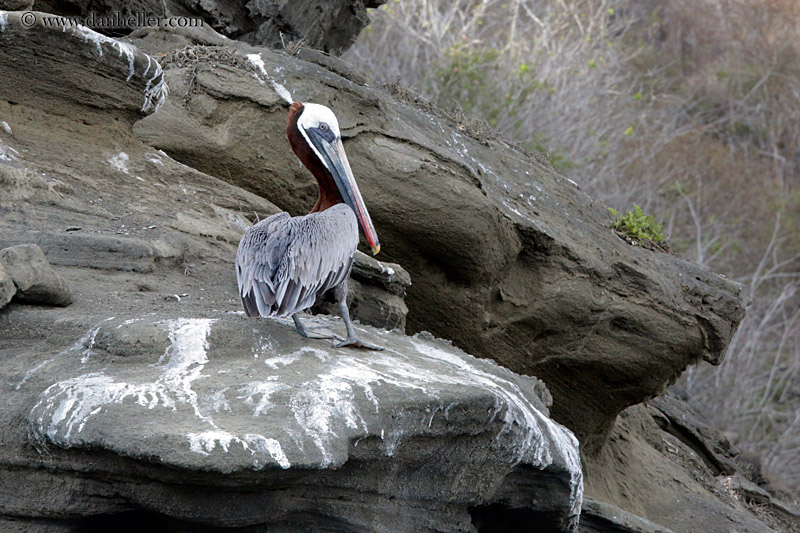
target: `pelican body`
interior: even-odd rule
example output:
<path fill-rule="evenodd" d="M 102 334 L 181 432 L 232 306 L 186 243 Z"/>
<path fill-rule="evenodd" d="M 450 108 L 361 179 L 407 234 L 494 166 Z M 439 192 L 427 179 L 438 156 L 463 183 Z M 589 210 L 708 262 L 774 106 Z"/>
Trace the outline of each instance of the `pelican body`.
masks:
<path fill-rule="evenodd" d="M 360 341 L 355 332 L 346 303 L 347 286 L 361 229 L 374 255 L 380 251 L 380 243 L 356 183 L 342 144 L 338 121 L 331 110 L 322 105 L 296 102 L 290 108 L 287 131 L 291 147 L 301 162 L 316 177 L 320 190 L 319 198 L 309 214 L 292 218 L 287 212 L 279 213 L 257 223 L 246 231 L 239 244 L 236 263 L 239 292 L 247 316 L 292 317 L 299 333 L 306 338 L 341 338 L 329 335 L 325 336 L 306 330 L 297 314 L 314 305 L 316 298 L 333 289 L 348 336 L 334 347 L 351 345 L 373 349 L 382 348 Z"/>

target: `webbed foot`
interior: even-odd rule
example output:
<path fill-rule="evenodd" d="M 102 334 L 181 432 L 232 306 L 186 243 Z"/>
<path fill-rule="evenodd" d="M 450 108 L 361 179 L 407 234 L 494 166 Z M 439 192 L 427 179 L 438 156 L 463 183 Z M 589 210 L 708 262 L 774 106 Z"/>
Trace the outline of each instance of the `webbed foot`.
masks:
<path fill-rule="evenodd" d="M 361 340 L 357 337 L 349 337 L 341 342 L 333 344 L 333 348 L 339 348 L 349 346 L 365 349 L 380 351 L 384 351 L 384 348 Z"/>

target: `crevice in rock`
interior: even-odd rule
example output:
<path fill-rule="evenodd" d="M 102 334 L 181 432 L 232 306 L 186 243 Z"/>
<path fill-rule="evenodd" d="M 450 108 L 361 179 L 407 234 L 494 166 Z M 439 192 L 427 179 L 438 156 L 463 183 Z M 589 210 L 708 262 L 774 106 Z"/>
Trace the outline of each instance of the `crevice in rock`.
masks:
<path fill-rule="evenodd" d="M 526 533 L 534 530 L 541 533 L 557 533 L 563 531 L 563 527 L 559 525 L 558 517 L 548 513 L 537 512 L 530 509 L 517 509 L 509 507 L 501 503 L 482 506 L 476 506 L 469 509 L 472 520 L 472 524 L 479 533 Z"/>

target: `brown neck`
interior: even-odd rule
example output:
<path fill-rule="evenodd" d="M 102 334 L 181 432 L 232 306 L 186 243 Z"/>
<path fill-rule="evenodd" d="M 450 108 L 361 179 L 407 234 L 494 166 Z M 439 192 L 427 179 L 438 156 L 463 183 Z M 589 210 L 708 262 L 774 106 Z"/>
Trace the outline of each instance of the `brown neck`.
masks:
<path fill-rule="evenodd" d="M 303 110 L 303 103 L 296 102 L 291 105 L 287 127 L 287 135 L 292 149 L 304 166 L 310 170 L 317 180 L 320 192 L 318 200 L 310 212 L 316 212 L 323 211 L 339 203 L 344 202 L 330 172 L 321 162 L 300 131 L 297 122 Z"/>

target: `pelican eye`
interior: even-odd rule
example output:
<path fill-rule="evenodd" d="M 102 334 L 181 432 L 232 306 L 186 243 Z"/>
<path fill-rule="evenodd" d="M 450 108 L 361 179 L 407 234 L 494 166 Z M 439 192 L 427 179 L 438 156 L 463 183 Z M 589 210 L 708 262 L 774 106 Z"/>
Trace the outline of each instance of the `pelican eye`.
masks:
<path fill-rule="evenodd" d="M 319 129 L 324 132 L 328 131 L 329 127 L 327 123 L 322 122 L 322 123 L 319 124 Z"/>

